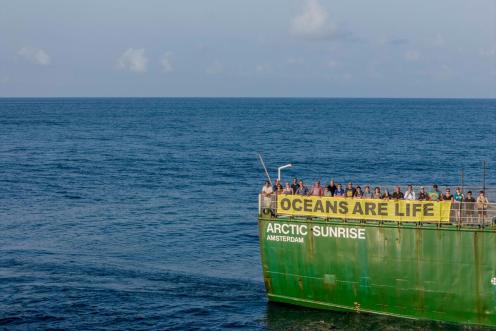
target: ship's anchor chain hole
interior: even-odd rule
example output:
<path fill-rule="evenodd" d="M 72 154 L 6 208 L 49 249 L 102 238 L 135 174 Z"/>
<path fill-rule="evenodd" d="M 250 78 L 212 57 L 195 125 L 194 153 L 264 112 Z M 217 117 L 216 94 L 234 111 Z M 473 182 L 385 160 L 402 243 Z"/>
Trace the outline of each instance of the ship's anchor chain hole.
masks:
<path fill-rule="evenodd" d="M 361 307 L 360 308 L 360 303 L 356 302 L 354 302 L 354 308 L 357 313 L 360 313 Z"/>

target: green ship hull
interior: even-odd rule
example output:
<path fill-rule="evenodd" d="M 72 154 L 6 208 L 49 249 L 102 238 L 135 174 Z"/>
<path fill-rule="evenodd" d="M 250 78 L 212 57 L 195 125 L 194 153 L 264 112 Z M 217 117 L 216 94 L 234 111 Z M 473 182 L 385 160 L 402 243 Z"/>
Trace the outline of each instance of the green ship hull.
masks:
<path fill-rule="evenodd" d="M 279 302 L 324 309 L 372 313 L 419 319 L 489 326 L 496 326 L 496 236 L 492 227 L 484 229 L 431 224 L 404 224 L 381 222 L 358 222 L 304 218 L 274 218 L 269 215 L 259 215 L 259 238 L 265 285 L 269 300 Z"/>

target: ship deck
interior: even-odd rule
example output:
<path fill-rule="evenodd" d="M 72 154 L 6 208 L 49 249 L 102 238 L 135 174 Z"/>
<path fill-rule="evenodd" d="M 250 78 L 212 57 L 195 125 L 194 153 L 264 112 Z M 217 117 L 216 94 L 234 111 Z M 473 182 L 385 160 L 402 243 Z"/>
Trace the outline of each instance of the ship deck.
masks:
<path fill-rule="evenodd" d="M 496 189 L 485 189 L 486 196 L 490 202 L 480 209 L 477 203 L 436 201 L 366 199 L 356 198 L 301 196 L 295 195 L 273 194 L 269 199 L 259 194 L 258 212 L 259 218 L 287 220 L 310 220 L 337 223 L 346 223 L 379 226 L 434 228 L 476 230 L 496 231 L 496 203 L 491 203 L 492 197 L 496 197 Z M 470 190 L 475 192 L 474 196 L 476 200 L 479 190 L 467 188 L 465 192 Z M 337 209 L 341 206 L 346 206 L 346 212 L 341 212 Z M 381 215 L 374 211 L 379 210 L 384 207 L 385 212 Z M 425 210 L 434 214 L 429 217 L 425 216 Z"/>

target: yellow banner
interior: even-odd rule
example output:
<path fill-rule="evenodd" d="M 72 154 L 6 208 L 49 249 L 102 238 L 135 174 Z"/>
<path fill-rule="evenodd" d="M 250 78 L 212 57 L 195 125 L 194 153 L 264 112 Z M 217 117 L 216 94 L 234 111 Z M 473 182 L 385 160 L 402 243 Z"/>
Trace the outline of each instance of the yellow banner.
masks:
<path fill-rule="evenodd" d="M 451 201 L 445 201 L 440 202 L 434 201 L 396 200 L 364 199 L 358 199 L 331 197 L 301 196 L 294 195 L 279 195 L 277 198 L 277 213 L 282 215 L 303 216 L 311 216 L 327 218 L 340 218 L 364 220 L 377 220 L 407 222 L 450 222 Z"/>

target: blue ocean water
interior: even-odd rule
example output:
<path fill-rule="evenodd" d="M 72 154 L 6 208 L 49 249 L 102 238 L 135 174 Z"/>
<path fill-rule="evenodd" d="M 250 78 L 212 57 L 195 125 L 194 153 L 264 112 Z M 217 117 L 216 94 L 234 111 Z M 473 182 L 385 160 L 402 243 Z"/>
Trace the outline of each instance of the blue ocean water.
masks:
<path fill-rule="evenodd" d="M 291 162 L 295 166 L 284 173 L 284 178 L 301 177 L 307 181 L 335 179 L 342 182 L 352 180 L 357 183 L 418 183 L 459 184 L 461 168 L 467 184 L 481 185 L 481 160 L 488 161 L 487 186 L 496 185 L 496 100 L 342 99 L 231 99 L 201 98 L 153 99 L 70 98 L 66 99 L 0 99 L 0 329 L 28 330 L 35 329 L 225 329 L 230 328 L 284 330 L 394 330 L 453 329 L 447 325 L 375 316 L 327 312 L 267 303 L 259 259 L 257 225 L 257 194 L 265 177 L 255 155 L 261 151 L 274 178 L 278 166 Z"/>

